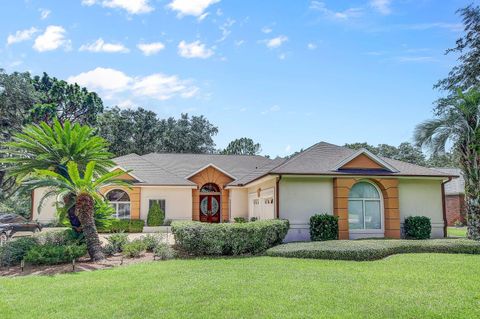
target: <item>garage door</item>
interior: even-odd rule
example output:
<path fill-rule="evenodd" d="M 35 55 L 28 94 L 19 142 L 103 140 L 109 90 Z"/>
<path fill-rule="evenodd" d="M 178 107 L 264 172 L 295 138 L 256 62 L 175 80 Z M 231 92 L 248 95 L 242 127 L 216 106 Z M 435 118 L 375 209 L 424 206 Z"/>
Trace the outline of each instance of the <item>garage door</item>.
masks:
<path fill-rule="evenodd" d="M 260 192 L 260 197 L 257 197 L 256 193 L 249 194 L 249 218 L 255 217 L 258 219 L 275 219 L 274 190 L 275 189 L 271 188 Z"/>

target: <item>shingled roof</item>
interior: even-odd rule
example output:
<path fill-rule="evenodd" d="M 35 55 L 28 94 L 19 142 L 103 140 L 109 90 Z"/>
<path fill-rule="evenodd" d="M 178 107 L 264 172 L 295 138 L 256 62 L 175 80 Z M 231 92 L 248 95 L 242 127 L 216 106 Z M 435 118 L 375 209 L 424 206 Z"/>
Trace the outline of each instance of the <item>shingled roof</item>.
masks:
<path fill-rule="evenodd" d="M 125 155 L 114 159 L 118 166 L 127 170 L 131 170 L 133 175 L 142 183 L 152 185 L 163 185 L 196 186 L 188 178 L 193 174 L 206 167 L 212 165 L 225 172 L 235 180 L 228 186 L 243 186 L 264 176 L 282 174 L 315 175 L 376 175 L 407 176 L 440 177 L 456 177 L 457 174 L 428 168 L 400 161 L 382 157 L 376 157 L 377 161 L 394 170 L 343 170 L 338 168 L 339 164 L 355 155 L 360 151 L 323 142 L 320 142 L 288 159 L 279 158 L 273 159 L 261 156 L 198 154 L 161 153 L 152 153 L 141 156 L 134 154 Z M 366 154 L 374 157 L 375 155 L 368 153 Z"/>

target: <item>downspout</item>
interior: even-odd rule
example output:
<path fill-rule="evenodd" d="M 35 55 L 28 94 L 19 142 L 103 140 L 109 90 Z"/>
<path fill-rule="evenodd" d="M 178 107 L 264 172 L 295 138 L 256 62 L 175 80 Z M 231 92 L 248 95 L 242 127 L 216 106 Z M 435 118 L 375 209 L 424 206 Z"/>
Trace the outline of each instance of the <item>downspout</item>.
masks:
<path fill-rule="evenodd" d="M 275 187 L 276 192 L 275 196 L 276 204 L 276 218 L 279 219 L 279 189 L 280 181 L 282 177 L 282 175 L 279 175 L 276 180 L 276 189 Z"/>
<path fill-rule="evenodd" d="M 448 177 L 448 179 L 447 180 L 442 182 L 441 187 L 442 205 L 443 217 L 444 225 L 443 229 L 444 235 L 444 237 L 447 237 L 447 226 L 448 226 L 446 209 L 445 192 L 445 184 L 451 181 L 452 179 L 452 177 Z"/>
<path fill-rule="evenodd" d="M 31 192 L 31 213 L 30 220 L 33 221 L 33 216 L 35 207 L 34 206 L 34 195 L 35 193 L 33 189 Z"/>

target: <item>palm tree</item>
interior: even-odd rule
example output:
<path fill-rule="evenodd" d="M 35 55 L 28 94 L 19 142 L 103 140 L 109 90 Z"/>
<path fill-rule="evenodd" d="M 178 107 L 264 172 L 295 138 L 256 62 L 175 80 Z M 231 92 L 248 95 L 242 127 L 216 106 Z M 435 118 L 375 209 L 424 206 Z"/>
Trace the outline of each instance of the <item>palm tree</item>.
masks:
<path fill-rule="evenodd" d="M 455 97 L 444 111 L 435 118 L 424 122 L 418 125 L 415 130 L 415 137 L 416 141 L 419 146 L 424 146 L 430 149 L 434 155 L 445 153 L 446 145 L 452 143 L 455 150 L 458 154 L 459 158 L 459 163 L 465 179 L 465 207 L 467 219 L 468 237 L 472 239 L 480 239 L 480 129 L 480 91 L 476 88 L 472 88 L 464 93 L 458 91 Z"/>
<path fill-rule="evenodd" d="M 0 159 L 0 163 L 7 171 L 9 175 L 20 181 L 36 169 L 50 170 L 68 179 L 67 162 L 76 162 L 81 172 L 85 170 L 87 164 L 91 161 L 96 162 L 94 175 L 105 174 L 114 164 L 112 160 L 113 154 L 108 152 L 108 144 L 106 140 L 94 134 L 94 130 L 90 126 L 76 124 L 72 125 L 70 121 L 65 121 L 63 125 L 55 118 L 52 127 L 45 123 L 26 125 L 22 131 L 13 135 L 12 141 L 4 144 L 1 151 L 6 157 Z M 67 212 L 73 228 L 77 230 L 80 226 L 73 207 Z"/>
<path fill-rule="evenodd" d="M 83 177 L 80 173 L 76 162 L 71 161 L 66 164 L 69 178 L 66 178 L 60 174 L 49 170 L 35 170 L 34 173 L 22 181 L 22 188 L 29 191 L 33 190 L 40 187 L 45 187 L 49 189 L 40 201 L 40 207 L 44 200 L 50 197 L 61 198 L 64 205 L 75 207 L 75 214 L 80 220 L 85 238 L 89 255 L 95 261 L 101 260 L 105 258 L 101 248 L 100 242 L 95 224 L 94 215 L 94 208 L 95 202 L 103 201 L 103 197 L 100 193 L 100 188 L 116 185 L 129 187 L 130 183 L 115 178 L 125 173 L 120 171 L 114 171 L 95 177 L 94 173 L 96 165 L 94 161 L 87 163 Z"/>

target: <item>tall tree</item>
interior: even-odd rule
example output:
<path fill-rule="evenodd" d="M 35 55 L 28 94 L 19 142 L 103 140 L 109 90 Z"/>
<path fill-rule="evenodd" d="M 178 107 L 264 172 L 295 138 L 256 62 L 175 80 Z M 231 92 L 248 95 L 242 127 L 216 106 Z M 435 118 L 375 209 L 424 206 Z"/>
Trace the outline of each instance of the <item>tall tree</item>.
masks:
<path fill-rule="evenodd" d="M 165 119 L 158 119 L 156 113 L 140 108 L 133 110 L 130 109 L 122 110 L 116 107 L 99 115 L 98 126 L 99 134 L 103 137 L 110 143 L 109 150 L 117 156 L 133 153 L 140 155 L 153 152 L 206 153 L 214 151 L 214 147 L 213 136 L 217 134 L 218 128 L 213 125 L 204 116 L 195 116 L 189 117 L 188 114 L 182 114 L 180 118 L 176 119 L 172 117 Z"/>
<path fill-rule="evenodd" d="M 459 161 L 465 181 L 465 207 L 467 219 L 468 237 L 474 239 L 480 239 L 480 91 L 476 88 L 472 88 L 464 93 L 459 90 L 456 96 L 452 96 L 451 105 L 445 105 L 445 109 L 433 119 L 425 121 L 416 127 L 415 134 L 415 138 L 419 146 L 427 147 L 434 154 L 444 154 L 447 143 L 452 142 L 459 157 Z"/>
<path fill-rule="evenodd" d="M 472 4 L 464 8 L 457 10 L 457 14 L 461 16 L 464 27 L 464 35 L 457 39 L 455 48 L 447 49 L 445 54 L 459 54 L 458 58 L 459 64 L 453 67 L 446 78 L 439 80 L 433 87 L 448 92 L 447 96 L 438 100 L 435 111 L 440 114 L 449 110 L 452 103 L 455 103 L 457 89 L 464 91 L 476 86 L 480 86 L 480 7 Z"/>
<path fill-rule="evenodd" d="M 261 146 L 259 143 L 255 143 L 252 139 L 244 137 L 231 141 L 225 149 L 221 151 L 222 154 L 237 155 L 258 155 L 261 151 Z"/>
<path fill-rule="evenodd" d="M 38 96 L 38 100 L 31 111 L 32 121 L 37 122 L 44 121 L 51 124 L 55 117 L 62 123 L 68 121 L 74 123 L 87 124 L 92 125 L 96 123 L 97 115 L 103 111 L 103 103 L 99 96 L 94 92 L 89 92 L 87 89 L 76 84 L 70 84 L 65 81 L 52 77 L 45 73 L 41 76 L 35 76 L 32 81 L 34 87 Z"/>
<path fill-rule="evenodd" d="M 95 203 L 104 201 L 100 194 L 100 189 L 114 185 L 125 186 L 130 186 L 125 182 L 117 178 L 125 172 L 118 171 L 114 171 L 101 175 L 95 174 L 95 161 L 88 162 L 83 172 L 80 171 L 76 162 L 70 160 L 67 165 L 68 178 L 50 170 L 36 170 L 26 179 L 22 181 L 22 187 L 29 191 L 42 187 L 50 190 L 40 199 L 43 201 L 50 197 L 61 198 L 64 205 L 74 208 L 74 213 L 80 221 L 82 226 L 82 230 L 85 237 L 88 252 L 92 260 L 97 261 L 104 259 L 105 257 L 102 250 L 94 219 L 94 211 Z"/>

